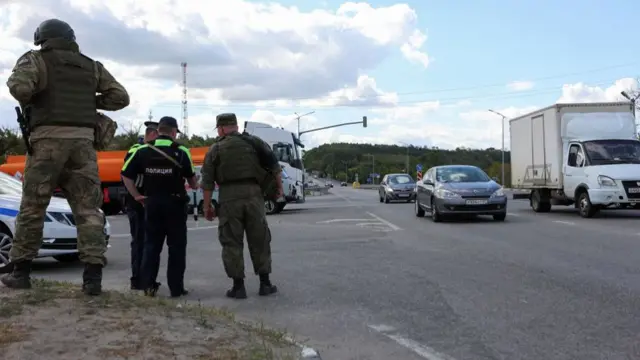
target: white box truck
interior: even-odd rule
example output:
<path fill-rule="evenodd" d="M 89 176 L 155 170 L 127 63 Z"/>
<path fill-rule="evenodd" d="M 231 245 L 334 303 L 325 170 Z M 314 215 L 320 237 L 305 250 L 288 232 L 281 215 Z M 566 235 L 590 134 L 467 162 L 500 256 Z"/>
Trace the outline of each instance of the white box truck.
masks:
<path fill-rule="evenodd" d="M 640 143 L 637 132 L 633 106 L 630 102 L 609 103 L 556 104 L 510 120 L 511 168 L 512 188 L 530 190 L 528 197 L 532 208 L 536 212 L 549 212 L 552 205 L 575 205 L 582 217 L 590 218 L 603 209 L 640 209 Z"/>

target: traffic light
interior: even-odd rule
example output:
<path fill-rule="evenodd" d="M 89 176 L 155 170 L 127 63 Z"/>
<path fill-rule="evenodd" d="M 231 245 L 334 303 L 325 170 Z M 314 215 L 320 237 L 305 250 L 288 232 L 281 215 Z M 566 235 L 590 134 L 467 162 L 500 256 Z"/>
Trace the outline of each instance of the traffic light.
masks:
<path fill-rule="evenodd" d="M 363 116 L 363 127 L 366 128 L 367 126 L 367 117 L 365 116 Z"/>

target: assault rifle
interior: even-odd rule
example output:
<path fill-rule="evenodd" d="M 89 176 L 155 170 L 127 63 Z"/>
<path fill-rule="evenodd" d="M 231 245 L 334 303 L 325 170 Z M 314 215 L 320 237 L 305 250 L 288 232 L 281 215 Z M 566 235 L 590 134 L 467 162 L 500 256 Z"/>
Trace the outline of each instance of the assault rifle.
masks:
<path fill-rule="evenodd" d="M 15 109 L 17 115 L 17 119 L 25 146 L 28 154 L 32 155 L 33 151 L 29 140 L 30 138 L 30 130 L 28 121 L 29 119 L 29 107 L 25 107 L 25 112 L 23 112 L 19 106 L 16 106 Z"/>

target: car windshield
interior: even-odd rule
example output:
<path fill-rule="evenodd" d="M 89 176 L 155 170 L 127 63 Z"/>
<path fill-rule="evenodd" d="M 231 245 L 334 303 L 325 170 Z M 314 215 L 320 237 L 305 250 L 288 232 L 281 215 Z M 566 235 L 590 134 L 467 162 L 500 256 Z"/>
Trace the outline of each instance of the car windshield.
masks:
<path fill-rule="evenodd" d="M 408 175 L 393 175 L 395 176 L 390 176 L 388 181 L 390 185 L 401 185 L 414 183 L 414 180 Z"/>
<path fill-rule="evenodd" d="M 22 194 L 22 182 L 21 182 L 13 177 L 6 174 L 0 171 L 0 194 L 7 195 L 18 195 L 18 196 Z"/>
<path fill-rule="evenodd" d="M 480 169 L 475 167 L 447 167 L 443 168 L 437 169 L 436 173 L 436 177 L 437 181 L 442 182 L 486 182 L 491 180 L 486 173 Z"/>
<path fill-rule="evenodd" d="M 591 161 L 595 164 L 601 165 L 606 164 L 621 163 L 636 164 L 640 163 L 640 142 L 633 140 L 599 140 L 597 141 L 588 141 L 583 144 L 586 151 Z"/>

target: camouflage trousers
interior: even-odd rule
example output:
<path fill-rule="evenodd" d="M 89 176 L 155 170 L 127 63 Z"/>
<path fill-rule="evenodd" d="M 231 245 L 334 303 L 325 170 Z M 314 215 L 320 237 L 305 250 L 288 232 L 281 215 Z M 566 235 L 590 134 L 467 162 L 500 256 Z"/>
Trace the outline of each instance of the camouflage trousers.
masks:
<path fill-rule="evenodd" d="M 105 265 L 106 240 L 103 232 L 104 215 L 98 210 L 102 203 L 102 195 L 97 164 L 97 155 L 92 141 L 85 139 L 40 139 L 32 142 L 33 154 L 27 156 L 23 184 L 23 195 L 16 223 L 16 230 L 10 254 L 11 261 L 33 260 L 42 244 L 44 223 L 46 210 L 51 200 L 52 194 L 57 187 L 61 188 L 72 210 L 77 229 L 78 249 L 80 258 L 84 263 Z"/>
<path fill-rule="evenodd" d="M 264 201 L 262 197 L 250 197 L 252 198 L 239 199 L 222 202 L 218 210 L 219 223 L 218 230 L 219 240 L 222 247 L 222 259 L 227 276 L 234 279 L 240 279 L 245 277 L 243 250 L 243 240 L 246 231 L 248 247 L 255 274 L 271 274 L 271 235 L 266 218 L 264 206 Z"/>

